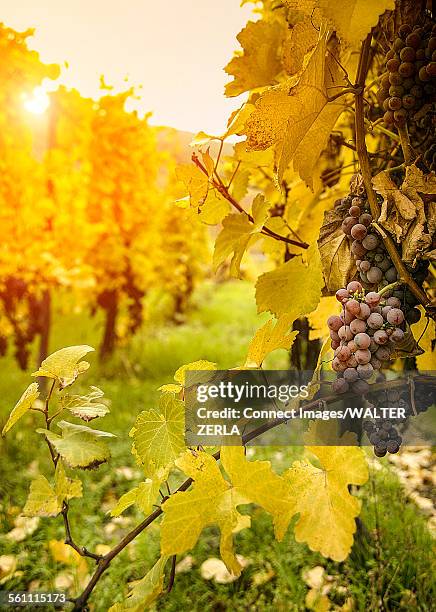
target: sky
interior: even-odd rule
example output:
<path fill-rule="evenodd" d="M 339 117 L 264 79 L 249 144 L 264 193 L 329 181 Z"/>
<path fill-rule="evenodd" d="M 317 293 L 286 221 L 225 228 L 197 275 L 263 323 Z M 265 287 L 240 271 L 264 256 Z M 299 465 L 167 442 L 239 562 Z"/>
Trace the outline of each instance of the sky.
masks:
<path fill-rule="evenodd" d="M 144 111 L 154 111 L 150 122 L 192 132 L 205 131 L 216 135 L 224 132 L 227 119 L 231 112 L 243 102 L 238 99 L 226 99 L 223 94 L 224 86 L 230 79 L 223 69 L 239 46 L 235 37 L 251 16 L 254 20 L 251 3 L 240 7 L 239 0 L 65 0 L 2 0 L 0 21 L 17 30 L 36 28 L 35 36 L 29 40 L 29 46 L 39 51 L 43 62 L 67 63 L 69 67 L 63 70 L 61 81 L 67 85 L 78 89 L 85 96 L 97 97 L 100 75 L 104 74 L 107 83 L 121 89 L 127 76 L 131 85 L 142 85 L 140 108 Z"/>

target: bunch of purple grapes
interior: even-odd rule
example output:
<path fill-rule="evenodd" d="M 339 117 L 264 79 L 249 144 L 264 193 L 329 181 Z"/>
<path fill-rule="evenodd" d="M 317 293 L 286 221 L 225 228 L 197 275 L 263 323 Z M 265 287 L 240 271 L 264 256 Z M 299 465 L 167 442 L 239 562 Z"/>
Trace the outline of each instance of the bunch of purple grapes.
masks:
<path fill-rule="evenodd" d="M 399 28 L 398 35 L 386 56 L 386 72 L 380 76 L 380 87 L 377 94 L 378 102 L 385 112 L 383 118 L 386 125 L 404 126 L 408 120 L 427 104 L 434 102 L 435 92 L 434 81 L 436 77 L 436 26 L 429 23 L 422 27 L 417 26 L 413 27 L 408 24 L 404 24 Z"/>
<path fill-rule="evenodd" d="M 379 290 L 398 281 L 398 274 L 381 239 L 371 228 L 373 218 L 370 212 L 367 200 L 365 195 L 350 195 L 339 202 L 350 205 L 347 216 L 342 221 L 342 231 L 352 240 L 351 247 L 351 252 L 355 260 L 360 280 L 364 288 L 368 290 Z M 417 301 L 414 295 L 405 287 L 386 292 L 386 297 L 395 297 L 399 299 L 405 312 L 405 317 L 409 325 L 418 322 L 422 314 L 416 307 Z M 428 267 L 428 262 L 419 262 L 415 270 L 410 270 L 418 283 L 422 283 L 427 275 Z"/>
<path fill-rule="evenodd" d="M 375 372 L 381 368 L 383 364 L 389 361 L 396 344 L 402 341 L 404 334 L 403 328 L 405 319 L 400 300 L 395 297 L 384 298 L 378 293 L 373 291 L 366 293 L 359 281 L 351 281 L 346 288 L 340 289 L 336 292 L 336 297 L 342 306 L 342 312 L 338 315 L 330 316 L 327 322 L 330 331 L 331 345 L 334 350 L 334 357 L 331 368 L 337 373 L 337 378 L 333 384 L 333 390 L 338 393 L 344 393 L 350 390 L 363 395 L 367 394 L 370 388 L 368 381 L 375 377 Z"/>

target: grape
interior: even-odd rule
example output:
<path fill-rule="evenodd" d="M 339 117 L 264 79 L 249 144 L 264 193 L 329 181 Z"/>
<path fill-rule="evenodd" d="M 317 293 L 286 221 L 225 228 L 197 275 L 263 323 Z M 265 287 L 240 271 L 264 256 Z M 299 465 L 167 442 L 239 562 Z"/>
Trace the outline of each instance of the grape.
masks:
<path fill-rule="evenodd" d="M 353 217 L 347 217 L 343 220 L 341 228 L 342 228 L 343 233 L 347 235 L 351 235 L 351 230 L 353 226 L 357 224 L 357 219 Z"/>
<path fill-rule="evenodd" d="M 398 97 L 392 97 L 390 98 L 389 99 L 388 106 L 390 110 L 394 111 L 398 110 L 402 108 L 402 99 Z"/>
<path fill-rule="evenodd" d="M 349 390 L 349 386 L 347 382 L 344 378 L 338 378 L 333 382 L 332 387 L 333 391 L 336 393 L 341 393 L 339 394 L 345 393 Z"/>
<path fill-rule="evenodd" d="M 340 345 L 340 341 L 338 341 L 332 340 L 331 343 L 331 347 L 333 350 L 337 349 Z"/>
<path fill-rule="evenodd" d="M 436 62 L 433 61 L 428 64 L 425 69 L 427 74 L 430 78 L 435 78 L 436 76 Z"/>
<path fill-rule="evenodd" d="M 340 314 L 340 318 L 343 323 L 349 325 L 354 318 L 354 315 L 348 311 L 346 310 L 345 310 Z"/>
<path fill-rule="evenodd" d="M 406 62 L 413 62 L 415 58 L 416 53 L 414 48 L 410 46 L 407 46 L 400 50 L 400 57 L 401 61 Z"/>
<path fill-rule="evenodd" d="M 378 247 L 379 243 L 378 237 L 374 234 L 368 234 L 362 241 L 363 246 L 369 251 L 376 249 Z"/>
<path fill-rule="evenodd" d="M 371 352 L 371 353 L 375 353 L 378 350 L 379 346 L 375 341 L 373 337 L 371 339 L 370 346 L 368 347 Z"/>
<path fill-rule="evenodd" d="M 340 290 L 336 291 L 336 298 L 339 302 L 343 303 L 344 300 L 350 297 L 349 294 L 349 292 L 345 289 L 338 289 Z"/>
<path fill-rule="evenodd" d="M 359 223 L 364 224 L 362 225 L 368 226 L 371 224 L 373 219 L 371 214 L 367 213 L 363 213 L 359 218 Z"/>
<path fill-rule="evenodd" d="M 371 358 L 370 362 L 374 370 L 382 368 L 381 367 L 381 362 L 378 358 L 373 355 Z"/>
<path fill-rule="evenodd" d="M 381 300 L 381 296 L 377 293 L 372 291 L 367 294 L 365 298 L 365 301 L 369 307 L 377 306 Z"/>
<path fill-rule="evenodd" d="M 349 215 L 352 217 L 356 217 L 357 219 L 360 215 L 361 214 L 361 210 L 359 206 L 355 206 L 353 205 L 349 210 Z"/>
<path fill-rule="evenodd" d="M 399 28 L 398 33 L 401 38 L 406 39 L 408 35 L 412 32 L 412 29 L 410 25 L 408 24 L 404 24 Z"/>
<path fill-rule="evenodd" d="M 386 111 L 383 116 L 384 123 L 388 125 L 394 123 L 394 116 L 393 111 Z"/>
<path fill-rule="evenodd" d="M 416 49 L 420 47 L 421 41 L 421 36 L 416 32 L 411 32 L 406 38 L 406 45 L 412 47 Z"/>
<path fill-rule="evenodd" d="M 397 441 L 398 440 L 391 440 L 387 442 L 387 452 L 391 453 L 392 454 L 396 453 L 399 451 L 400 445 Z"/>
<path fill-rule="evenodd" d="M 338 334 L 341 340 L 348 341 L 352 339 L 353 335 L 349 327 L 350 326 L 343 326 L 339 329 Z"/>
<path fill-rule="evenodd" d="M 368 281 L 373 284 L 375 283 L 379 283 L 382 279 L 383 278 L 383 274 L 380 268 L 376 267 L 371 267 L 367 274 Z"/>
<path fill-rule="evenodd" d="M 424 82 L 430 81 L 431 79 L 431 77 L 427 71 L 426 67 L 424 66 L 422 66 L 419 71 L 419 79 Z"/>
<path fill-rule="evenodd" d="M 383 345 L 387 343 L 389 339 L 388 335 L 385 330 L 377 330 L 374 334 L 373 338 L 376 343 L 380 345 Z"/>
<path fill-rule="evenodd" d="M 330 338 L 334 341 L 340 341 L 339 335 L 338 335 L 337 331 L 333 330 L 330 330 Z M 341 325 L 342 327 L 342 322 Z"/>
<path fill-rule="evenodd" d="M 422 98 L 423 96 L 423 91 L 422 87 L 418 85 L 414 85 L 410 90 L 410 94 L 414 96 L 416 98 Z"/>
<path fill-rule="evenodd" d="M 338 359 L 339 358 L 334 358 L 332 362 L 332 369 L 336 372 L 343 372 L 346 368 L 347 366 Z"/>
<path fill-rule="evenodd" d="M 406 90 L 410 90 L 415 84 L 415 82 L 414 78 L 410 77 L 403 80 L 403 86 Z"/>
<path fill-rule="evenodd" d="M 351 246 L 351 251 L 356 259 L 363 259 L 367 252 L 365 248 L 363 246 L 358 240 L 354 240 Z"/>
<path fill-rule="evenodd" d="M 392 73 L 396 73 L 401 63 L 399 59 L 395 58 L 391 58 L 393 59 L 389 59 L 386 64 L 386 68 Z"/>
<path fill-rule="evenodd" d="M 361 261 L 361 262 L 359 267 L 361 271 L 366 272 L 370 269 L 371 265 L 369 261 L 365 260 Z"/>
<path fill-rule="evenodd" d="M 364 320 L 365 320 L 370 316 L 371 312 L 370 307 L 365 303 L 361 303 L 360 306 L 360 312 L 357 316 L 357 318 Z"/>
<path fill-rule="evenodd" d="M 407 119 L 407 111 L 403 108 L 399 110 L 394 112 L 394 121 L 399 125 L 404 125 Z"/>
<path fill-rule="evenodd" d="M 367 393 L 369 389 L 369 384 L 364 380 L 360 379 L 352 383 L 352 388 L 353 392 L 363 395 Z"/>
<path fill-rule="evenodd" d="M 397 97 L 401 98 L 404 94 L 404 89 L 402 86 L 396 85 L 391 85 L 389 89 L 389 92 L 390 96 Z"/>
<path fill-rule="evenodd" d="M 348 347 L 353 354 L 357 349 L 358 348 L 354 340 L 350 340 L 348 343 Z"/>
<path fill-rule="evenodd" d="M 421 316 L 421 312 L 416 308 L 413 308 L 407 312 L 406 318 L 408 323 L 412 325 L 412 324 L 416 323 L 420 320 Z"/>
<path fill-rule="evenodd" d="M 347 291 L 351 293 L 362 292 L 363 290 L 363 288 L 361 284 L 357 281 L 351 281 L 347 286 Z"/>
<path fill-rule="evenodd" d="M 400 308 L 401 306 L 401 300 L 396 297 L 389 297 L 386 301 L 386 305 L 390 306 L 393 308 Z"/>
<path fill-rule="evenodd" d="M 390 352 L 388 348 L 385 346 L 380 346 L 380 348 L 376 351 L 375 355 L 381 362 L 389 360 L 390 356 Z"/>
<path fill-rule="evenodd" d="M 358 363 L 354 355 L 355 354 L 353 354 L 346 363 L 347 367 L 352 368 L 356 368 L 358 364 Z"/>
<path fill-rule="evenodd" d="M 356 300 L 352 299 L 347 302 L 345 306 L 346 310 L 355 316 L 360 313 L 360 303 Z"/>
<path fill-rule="evenodd" d="M 379 306 L 375 306 L 371 307 L 371 313 L 376 313 L 381 315 L 382 313 L 382 308 L 379 304 Z"/>
<path fill-rule="evenodd" d="M 404 41 L 399 38 L 398 38 L 394 40 L 393 47 L 396 52 L 400 52 L 402 48 L 406 46 Z M 406 41 L 407 43 L 407 40 Z"/>
<path fill-rule="evenodd" d="M 416 100 L 414 96 L 410 94 L 406 94 L 402 99 L 402 104 L 405 109 L 413 109 L 416 103 Z"/>
<path fill-rule="evenodd" d="M 343 375 L 345 380 L 349 383 L 355 382 L 359 377 L 358 374 L 357 370 L 354 368 L 349 367 L 344 371 Z"/>
<path fill-rule="evenodd" d="M 381 328 L 384 322 L 382 315 L 376 312 L 372 312 L 370 316 L 368 317 L 367 321 L 367 325 L 372 329 L 376 330 Z"/>
<path fill-rule="evenodd" d="M 367 234 L 367 230 L 365 225 L 358 223 L 351 228 L 351 236 L 355 239 L 359 240 L 363 240 Z"/>
<path fill-rule="evenodd" d="M 397 272 L 395 267 L 393 266 L 391 266 L 385 273 L 385 277 L 388 282 L 391 283 L 395 282 L 397 279 Z"/>
<path fill-rule="evenodd" d="M 385 456 L 387 452 L 387 450 L 383 447 L 376 446 L 374 449 L 374 454 L 378 457 L 380 458 Z"/>
<path fill-rule="evenodd" d="M 358 349 L 367 349 L 370 345 L 371 341 L 370 337 L 367 333 L 361 332 L 363 333 L 359 333 L 354 337 L 354 341 Z"/>
<path fill-rule="evenodd" d="M 371 358 L 371 354 L 369 350 L 367 349 L 358 349 L 355 354 L 355 358 L 356 358 L 358 364 L 365 364 L 369 363 Z"/>
<path fill-rule="evenodd" d="M 415 65 L 411 62 L 402 62 L 399 67 L 398 69 L 398 73 L 403 77 L 410 77 L 414 74 L 415 70 Z"/>
<path fill-rule="evenodd" d="M 341 345 L 335 352 L 335 357 L 339 359 L 341 361 L 346 361 L 350 358 L 351 354 L 351 352 L 348 346 L 344 345 Z"/>
<path fill-rule="evenodd" d="M 342 325 L 342 321 L 338 315 L 333 315 L 327 320 L 327 324 L 330 330 L 337 332 Z"/>
<path fill-rule="evenodd" d="M 373 366 L 369 363 L 365 363 L 367 364 L 359 364 L 357 367 L 357 371 L 359 375 L 360 378 L 364 380 L 368 380 L 372 376 L 373 372 Z"/>
<path fill-rule="evenodd" d="M 379 262 L 378 263 L 378 267 L 384 272 L 386 272 L 391 266 L 391 260 L 386 257 Z"/>
<path fill-rule="evenodd" d="M 366 324 L 364 321 L 359 319 L 354 319 L 350 324 L 350 329 L 355 336 L 356 334 L 365 332 L 366 328 Z"/>
<path fill-rule="evenodd" d="M 387 314 L 387 321 L 390 323 L 394 325 L 400 325 L 404 320 L 404 315 L 402 311 L 400 309 L 396 308 L 392 308 Z"/>

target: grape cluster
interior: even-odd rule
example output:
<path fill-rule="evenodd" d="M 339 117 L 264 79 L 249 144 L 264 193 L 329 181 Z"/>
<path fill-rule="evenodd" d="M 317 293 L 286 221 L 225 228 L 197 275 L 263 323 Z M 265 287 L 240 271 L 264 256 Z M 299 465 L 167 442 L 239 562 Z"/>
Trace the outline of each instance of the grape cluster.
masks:
<path fill-rule="evenodd" d="M 350 194 L 341 200 L 340 204 L 349 205 L 348 213 L 342 223 L 342 230 L 351 240 L 351 252 L 355 260 L 361 283 L 366 290 L 380 290 L 398 280 L 398 274 L 382 241 L 379 237 L 371 228 L 373 219 L 369 210 L 369 206 L 365 195 L 356 195 Z M 399 299 L 405 312 L 405 317 L 409 325 L 418 322 L 422 314 L 415 306 L 418 302 L 415 296 L 405 287 L 386 292 L 386 297 L 395 297 Z M 418 283 L 422 283 L 427 276 L 428 262 L 421 261 L 413 271 L 413 276 Z"/>
<path fill-rule="evenodd" d="M 404 126 L 408 119 L 427 104 L 434 102 L 435 93 L 436 63 L 436 25 L 427 24 L 424 28 L 417 26 L 413 27 L 408 24 L 404 24 L 399 28 L 398 35 L 386 56 L 386 72 L 380 76 L 380 87 L 377 94 L 378 102 L 385 112 L 383 117 L 385 124 L 389 127 L 393 124 L 399 127 Z"/>
<path fill-rule="evenodd" d="M 341 314 L 330 316 L 327 322 L 330 331 L 331 345 L 334 350 L 334 357 L 331 368 L 337 373 L 337 378 L 333 384 L 333 390 L 338 393 L 344 393 L 350 390 L 363 395 L 367 393 L 370 387 L 368 382 L 382 366 L 386 362 L 390 360 L 392 351 L 397 343 L 401 342 L 404 336 L 404 323 L 405 319 L 400 300 L 395 297 L 391 297 L 386 300 L 376 292 L 365 292 L 361 284 L 357 281 L 351 281 L 346 288 L 340 289 L 336 292 L 336 297 L 343 307 Z"/>
<path fill-rule="evenodd" d="M 377 457 L 382 457 L 389 453 L 397 453 L 403 440 L 398 430 L 407 419 L 408 417 L 427 411 L 430 406 L 434 404 L 435 390 L 434 385 L 424 384 L 416 381 L 414 395 L 414 405 L 412 409 L 410 389 L 406 384 L 399 388 L 387 390 L 368 395 L 368 402 L 371 407 L 396 407 L 405 409 L 405 418 L 401 419 L 395 419 L 396 427 L 389 419 L 369 420 L 365 420 L 363 424 L 363 429 L 367 435 L 370 442 L 374 447 L 374 452 Z"/>

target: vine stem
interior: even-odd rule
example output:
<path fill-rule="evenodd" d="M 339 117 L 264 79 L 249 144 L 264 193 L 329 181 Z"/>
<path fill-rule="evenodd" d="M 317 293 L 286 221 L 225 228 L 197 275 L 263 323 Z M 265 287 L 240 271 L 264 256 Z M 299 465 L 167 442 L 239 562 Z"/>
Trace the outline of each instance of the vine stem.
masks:
<path fill-rule="evenodd" d="M 214 188 L 238 211 L 246 215 L 251 223 L 254 223 L 253 216 L 247 213 L 237 200 L 234 199 L 216 172 L 216 179 L 209 177 L 210 180 Z M 275 232 L 263 226 L 261 233 L 268 236 L 291 245 L 306 249 L 310 246 L 307 243 L 290 239 Z M 209 176 L 207 170 L 203 165 L 196 154 L 194 152 L 191 159 L 197 167 L 207 176 Z"/>
<path fill-rule="evenodd" d="M 85 608 L 87 602 L 92 592 L 103 574 L 108 568 L 114 558 L 131 542 L 144 530 L 164 513 L 161 504 L 148 516 L 139 524 L 122 538 L 119 543 L 106 554 L 97 561 L 97 567 L 89 582 L 80 596 L 74 600 L 74 607 L 71 612 L 82 612 Z M 260 426 L 242 437 L 242 444 L 244 445 L 277 426 L 286 423 L 288 419 L 274 419 Z M 338 394 L 334 394 L 311 401 L 302 406 L 303 410 L 318 408 L 321 402 L 323 407 L 330 404 L 338 401 Z M 404 380 L 400 379 L 377 383 L 371 386 L 371 391 L 374 392 L 382 390 L 399 388 L 404 386 Z M 180 492 L 186 491 L 195 481 L 191 478 L 187 478 L 167 499 Z M 434 378 L 429 376 L 417 376 L 413 379 L 423 383 L 434 384 Z M 361 393 L 354 393 L 350 392 L 340 396 L 345 400 L 357 397 L 361 397 Z M 220 450 L 211 455 L 217 462 L 220 458 Z"/>
<path fill-rule="evenodd" d="M 356 87 L 360 87 L 362 91 L 355 95 L 355 121 L 356 143 L 357 154 L 372 216 L 374 220 L 378 220 L 380 215 L 380 209 L 377 201 L 377 197 L 372 185 L 372 178 L 370 161 L 365 139 L 365 126 L 363 90 L 365 83 L 369 66 L 369 60 L 372 36 L 370 33 L 363 43 L 358 66 Z M 382 232 L 382 240 L 399 275 L 400 281 L 408 285 L 409 289 L 432 317 L 435 318 L 436 314 L 435 310 L 432 306 L 425 292 L 419 287 L 405 267 L 392 239 L 386 232 Z"/>
<path fill-rule="evenodd" d="M 398 133 L 400 137 L 400 141 L 403 152 L 404 159 L 405 165 L 410 165 L 413 161 L 415 156 L 411 145 L 408 131 L 406 123 L 404 126 L 398 126 Z"/>

